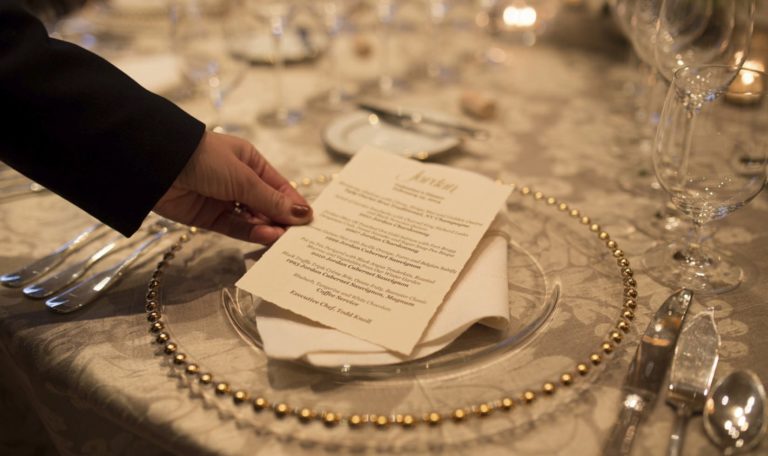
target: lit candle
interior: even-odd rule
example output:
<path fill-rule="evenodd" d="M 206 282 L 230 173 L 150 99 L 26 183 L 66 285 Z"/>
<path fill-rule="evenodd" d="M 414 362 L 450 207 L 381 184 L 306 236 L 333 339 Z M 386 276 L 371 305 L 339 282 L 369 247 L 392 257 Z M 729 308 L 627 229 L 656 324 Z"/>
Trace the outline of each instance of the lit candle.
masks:
<path fill-rule="evenodd" d="M 762 74 L 755 71 L 749 71 L 750 69 L 760 71 L 764 71 L 764 64 L 758 61 L 748 60 L 744 65 L 743 69 L 731 84 L 728 91 L 725 95 L 726 100 L 732 103 L 746 105 L 758 103 L 763 98 L 765 87 L 765 82 Z"/>

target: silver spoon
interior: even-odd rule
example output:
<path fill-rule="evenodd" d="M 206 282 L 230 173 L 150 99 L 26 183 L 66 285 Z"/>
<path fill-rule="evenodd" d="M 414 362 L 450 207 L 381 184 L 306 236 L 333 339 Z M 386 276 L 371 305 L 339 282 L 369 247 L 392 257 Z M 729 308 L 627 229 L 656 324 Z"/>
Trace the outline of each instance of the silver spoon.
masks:
<path fill-rule="evenodd" d="M 766 415 L 766 395 L 765 390 L 759 378 L 753 372 L 746 370 L 732 372 L 718 383 L 707 400 L 704 409 L 704 426 L 707 434 L 714 443 L 724 450 L 724 454 L 730 455 L 748 451 L 758 445 L 765 433 L 768 422 Z"/>

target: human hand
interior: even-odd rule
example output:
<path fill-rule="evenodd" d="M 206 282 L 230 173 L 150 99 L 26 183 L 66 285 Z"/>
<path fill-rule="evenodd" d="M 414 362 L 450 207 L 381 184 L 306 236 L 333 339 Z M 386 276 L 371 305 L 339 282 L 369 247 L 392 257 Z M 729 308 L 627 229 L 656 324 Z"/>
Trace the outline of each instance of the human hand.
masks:
<path fill-rule="evenodd" d="M 257 243 L 272 244 L 285 232 L 285 226 L 309 223 L 312 219 L 312 212 L 308 203 L 267 161 L 248 141 L 235 137 L 206 131 L 196 151 L 170 188 L 154 207 L 155 212 L 170 219 L 186 224 L 216 231 L 235 238 Z M 242 206 L 236 210 L 235 202 L 239 202 Z"/>

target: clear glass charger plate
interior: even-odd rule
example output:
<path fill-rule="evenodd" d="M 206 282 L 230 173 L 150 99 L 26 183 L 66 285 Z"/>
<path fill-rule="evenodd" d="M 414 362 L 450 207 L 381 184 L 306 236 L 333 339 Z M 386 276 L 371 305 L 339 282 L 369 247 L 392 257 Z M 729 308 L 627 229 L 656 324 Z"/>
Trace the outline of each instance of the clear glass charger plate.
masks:
<path fill-rule="evenodd" d="M 258 255 L 254 247 L 210 233 L 198 234 L 185 244 L 165 270 L 157 295 L 168 334 L 187 359 L 183 365 L 167 361 L 178 379 L 197 397 L 220 410 L 220 417 L 236 420 L 241 427 L 277 436 L 284 440 L 331 449 L 425 450 L 504 438 L 580 400 L 621 346 L 613 336 L 625 334 L 616 328 L 623 315 L 626 289 L 613 247 L 609 249 L 599 227 L 564 205 L 531 192 L 525 197 L 518 189 L 508 200 L 511 239 L 508 250 L 509 266 L 510 313 L 521 322 L 515 331 L 496 331 L 476 326 L 443 350 L 421 360 L 391 366 L 319 368 L 304 363 L 269 359 L 260 349 L 257 329 L 248 318 L 255 300 L 234 288 L 233 284 L 245 271 L 245 258 Z M 270 405 L 259 411 L 252 405 L 255 398 L 265 398 Z M 199 366 L 199 374 L 187 375 L 184 369 L 192 362 Z M 200 382 L 200 373 L 213 374 L 209 385 Z M 248 399 L 239 403 L 234 394 L 239 391 Z M 337 420 L 323 421 L 329 414 Z"/>

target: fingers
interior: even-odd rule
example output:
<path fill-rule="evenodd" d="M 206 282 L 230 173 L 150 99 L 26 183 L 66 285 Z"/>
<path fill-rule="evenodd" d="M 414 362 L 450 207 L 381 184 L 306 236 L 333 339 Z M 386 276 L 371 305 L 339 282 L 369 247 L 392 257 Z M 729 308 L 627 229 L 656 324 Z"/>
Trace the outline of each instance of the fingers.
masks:
<path fill-rule="evenodd" d="M 219 212 L 219 216 L 210 224 L 209 229 L 240 240 L 268 245 L 273 243 L 286 232 L 284 227 L 270 224 L 259 218 L 245 213 L 241 214 L 236 214 L 222 204 L 221 212 Z"/>
<path fill-rule="evenodd" d="M 273 169 L 265 159 L 254 150 L 252 156 L 242 164 L 243 169 L 238 174 L 239 178 L 235 180 L 233 189 L 236 200 L 241 202 L 250 208 L 252 212 L 264 214 L 270 219 L 278 223 L 291 225 L 308 223 L 312 218 L 312 211 L 307 201 L 291 186 L 289 182 Z"/>

